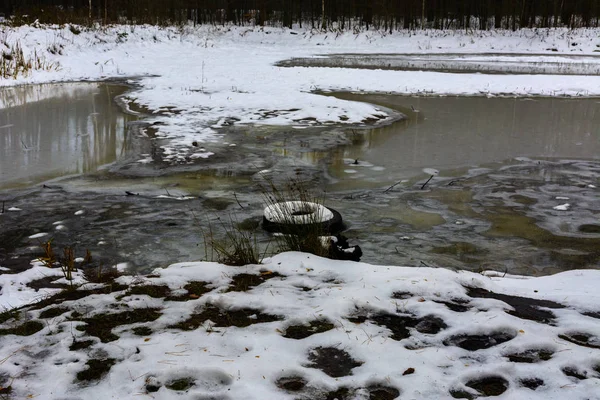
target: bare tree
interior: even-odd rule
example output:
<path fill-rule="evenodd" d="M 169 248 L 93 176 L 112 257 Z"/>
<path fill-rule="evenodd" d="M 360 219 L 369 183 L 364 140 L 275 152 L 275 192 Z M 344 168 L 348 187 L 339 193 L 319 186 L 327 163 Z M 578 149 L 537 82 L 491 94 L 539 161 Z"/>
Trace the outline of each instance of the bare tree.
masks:
<path fill-rule="evenodd" d="M 325 0 L 322 0 L 322 5 L 321 22 L 321 30 L 325 31 L 326 30 L 325 13 Z"/>

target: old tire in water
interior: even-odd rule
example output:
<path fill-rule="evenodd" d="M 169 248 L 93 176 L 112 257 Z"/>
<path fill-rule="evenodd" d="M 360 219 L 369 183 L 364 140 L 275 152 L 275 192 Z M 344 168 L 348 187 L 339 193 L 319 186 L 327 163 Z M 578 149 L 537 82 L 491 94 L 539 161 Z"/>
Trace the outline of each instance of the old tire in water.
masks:
<path fill-rule="evenodd" d="M 308 229 L 315 229 L 327 234 L 334 234 L 344 230 L 344 227 L 340 213 L 333 209 L 329 208 L 317 203 L 304 201 L 287 201 L 272 204 L 266 207 L 263 214 L 263 228 L 270 232 L 279 232 L 289 234 L 296 234 Z"/>

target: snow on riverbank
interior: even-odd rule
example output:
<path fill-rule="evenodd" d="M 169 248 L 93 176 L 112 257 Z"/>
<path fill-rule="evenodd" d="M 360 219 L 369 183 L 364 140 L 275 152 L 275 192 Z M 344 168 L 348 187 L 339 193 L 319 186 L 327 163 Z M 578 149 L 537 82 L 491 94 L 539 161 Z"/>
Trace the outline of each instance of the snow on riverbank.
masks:
<path fill-rule="evenodd" d="M 565 64 L 578 63 L 578 69 L 597 70 L 600 60 L 598 30 L 534 30 L 486 32 L 438 31 L 399 32 L 390 35 L 380 32 L 342 33 L 321 33 L 273 28 L 219 27 L 208 26 L 176 28 L 162 28 L 147 26 L 118 26 L 75 34 L 67 27 L 27 27 L 3 28 L 3 41 L 9 44 L 19 41 L 28 55 L 35 50 L 49 61 L 60 64 L 59 71 L 36 71 L 24 78 L 0 81 L 1 86 L 30 83 L 135 77 L 136 89 L 127 96 L 129 101 L 157 112 L 149 122 L 159 122 L 157 134 L 173 138 L 173 146 L 189 146 L 192 141 L 218 140 L 219 127 L 229 123 L 282 125 L 355 124 L 373 118 L 380 119 L 386 113 L 371 105 L 340 100 L 311 93 L 316 90 L 342 90 L 379 91 L 409 94 L 483 95 L 522 95 L 591 96 L 600 95 L 600 76 L 450 74 L 436 72 L 367 70 L 332 68 L 274 67 L 276 62 L 294 57 L 308 57 L 320 54 L 343 53 L 453 53 L 470 54 L 491 52 L 500 54 L 476 57 L 483 62 L 506 61 L 502 54 L 530 54 L 529 61 L 553 59 Z M 564 57 L 560 55 L 599 55 L 582 59 Z M 167 157 L 177 160 L 177 151 L 169 151 Z M 448 66 L 452 69 L 451 57 Z"/>
<path fill-rule="evenodd" d="M 108 285 L 86 284 L 74 292 L 36 291 L 26 284 L 61 272 L 38 266 L 16 275 L 0 274 L 0 306 L 8 308 L 43 300 L 20 311 L 0 313 L 0 392 L 17 398 L 68 399 L 235 399 L 420 399 L 471 398 L 487 393 L 501 399 L 596 399 L 600 390 L 600 270 L 577 270 L 540 278 L 486 276 L 442 269 L 393 267 L 327 260 L 301 253 L 283 253 L 259 265 L 229 267 L 214 263 L 184 263 L 157 270 L 152 276 L 125 276 Z M 597 30 L 494 32 L 443 32 L 315 34 L 276 29 L 199 27 L 183 29 L 123 26 L 74 34 L 67 28 L 4 28 L 4 40 L 12 44 L 18 39 L 28 53 L 36 48 L 57 50 L 46 58 L 61 65 L 60 71 L 34 72 L 31 77 L 0 81 L 3 86 L 28 83 L 137 77 L 129 99 L 160 113 L 150 119 L 159 124 L 159 133 L 174 139 L 175 145 L 218 138 L 218 127 L 227 123 L 269 124 L 356 123 L 383 113 L 374 106 L 316 95 L 313 90 L 353 90 L 441 94 L 600 95 L 600 76 L 570 76 L 455 74 L 324 68 L 279 68 L 272 65 L 285 58 L 344 52 L 501 53 L 594 54 L 600 44 Z M 599 63 L 593 57 L 584 62 Z"/>
<path fill-rule="evenodd" d="M 182 263 L 158 270 L 150 277 L 122 277 L 111 288 L 95 291 L 78 300 L 53 300 L 27 311 L 20 319 L 4 322 L 1 340 L 0 386 L 11 386 L 15 398 L 128 399 L 144 395 L 159 399 L 191 398 L 196 399 L 390 399 L 394 398 L 435 399 L 478 396 L 478 389 L 497 394 L 499 399 L 595 399 L 600 391 L 600 295 L 596 292 L 600 281 L 600 271 L 572 271 L 542 278 L 488 277 L 469 272 L 454 272 L 442 269 L 389 267 L 329 260 L 302 253 L 282 253 L 257 266 L 229 267 L 213 263 Z M 531 298 L 502 297 L 500 293 L 514 294 Z M 15 336 L 14 331 L 30 336 Z"/>

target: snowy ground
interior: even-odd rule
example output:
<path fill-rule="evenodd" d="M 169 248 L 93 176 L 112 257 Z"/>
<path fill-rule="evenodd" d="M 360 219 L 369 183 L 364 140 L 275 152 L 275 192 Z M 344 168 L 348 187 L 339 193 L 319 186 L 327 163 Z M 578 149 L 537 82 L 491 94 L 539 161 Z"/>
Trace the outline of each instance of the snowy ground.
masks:
<path fill-rule="evenodd" d="M 316 90 L 345 90 L 378 91 L 410 94 L 595 96 L 600 95 L 600 76 L 570 75 L 524 75 L 450 74 L 437 72 L 376 70 L 329 68 L 277 67 L 274 63 L 295 57 L 309 57 L 321 54 L 344 53 L 377 54 L 385 53 L 424 54 L 455 54 L 444 59 L 444 67 L 459 69 L 467 61 L 481 63 L 481 71 L 486 71 L 483 65 L 496 64 L 499 70 L 510 70 L 514 61 L 509 54 L 528 54 L 527 62 L 533 67 L 539 62 L 553 62 L 555 68 L 596 73 L 600 64 L 600 41 L 597 30 L 538 30 L 479 32 L 445 32 L 429 31 L 385 33 L 370 31 L 357 34 L 269 28 L 221 27 L 210 26 L 175 28 L 119 26 L 75 34 L 67 27 L 38 27 L 2 28 L 0 39 L 9 44 L 19 41 L 25 52 L 42 54 L 46 61 L 60 66 L 58 71 L 36 71 L 28 77 L 0 81 L 1 86 L 39 82 L 106 79 L 134 77 L 137 88 L 128 96 L 128 100 L 153 111 L 159 134 L 173 138 L 172 147 L 167 148 L 166 159 L 180 160 L 192 141 L 218 140 L 219 127 L 229 123 L 282 125 L 355 124 L 370 118 L 380 118 L 386 114 L 369 104 L 345 101 L 312 93 Z M 471 54 L 466 60 L 459 54 Z"/>
<path fill-rule="evenodd" d="M 393 399 L 436 399 L 497 394 L 503 399 L 600 399 L 600 270 L 578 270 L 540 278 L 487 276 L 441 269 L 390 267 L 328 260 L 301 253 L 283 253 L 256 266 L 229 267 L 213 263 L 188 263 L 173 265 L 150 276 L 121 277 L 107 287 L 88 283 L 71 293 L 47 288 L 36 292 L 29 284 L 47 276 L 61 277 L 61 271 L 36 265 L 31 269 L 16 275 L 0 274 L 0 306 L 10 308 L 41 300 L 38 304 L 0 315 L 0 393 L 19 398 L 62 399 L 152 398 L 161 399 Z M 385 34 L 370 32 L 341 34 L 265 29 L 199 27 L 184 29 L 124 26 L 74 34 L 67 28 L 3 28 L 4 42 L 13 43 L 18 39 L 28 53 L 41 48 L 49 61 L 60 63 L 60 71 L 38 72 L 15 81 L 1 80 L 0 85 L 56 81 L 137 77 L 129 100 L 160 113 L 151 120 L 160 123 L 160 133 L 174 139 L 175 145 L 218 138 L 218 126 L 225 124 L 357 123 L 383 112 L 370 105 L 343 101 L 310 93 L 314 90 L 356 90 L 424 94 L 600 95 L 600 76 L 447 74 L 430 72 L 276 67 L 272 64 L 287 58 L 329 53 L 467 53 L 594 54 L 600 47 L 598 30 L 449 33 L 426 32 Z M 597 68 L 600 57 L 583 60 Z"/>
<path fill-rule="evenodd" d="M 149 277 L 121 277 L 106 290 L 89 283 L 77 291 L 81 296 L 68 295 L 45 302 L 21 312 L 20 317 L 3 321 L 1 335 L 0 386 L 11 386 L 16 398 L 71 399 L 138 398 L 141 394 L 158 399 L 394 399 L 435 399 L 478 396 L 477 388 L 505 399 L 597 399 L 600 392 L 600 318 L 599 271 L 572 271 L 542 278 L 499 277 L 440 269 L 391 267 L 328 260 L 301 253 L 282 253 L 257 266 L 229 267 L 213 263 L 184 263 L 157 270 Z M 499 297 L 479 289 L 531 298 Z"/>

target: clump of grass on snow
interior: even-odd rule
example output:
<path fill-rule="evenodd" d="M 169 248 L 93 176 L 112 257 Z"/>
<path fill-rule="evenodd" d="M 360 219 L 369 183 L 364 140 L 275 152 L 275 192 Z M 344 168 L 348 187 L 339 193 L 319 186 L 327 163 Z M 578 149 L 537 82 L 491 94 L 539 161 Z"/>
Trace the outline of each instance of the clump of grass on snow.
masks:
<path fill-rule="evenodd" d="M 264 252 L 261 254 L 255 230 L 248 231 L 240 228 L 240 225 L 234 217 L 230 216 L 228 221 L 224 222 L 219 219 L 225 233 L 225 238 L 217 238 L 210 222 L 208 225 L 208 230 L 203 232 L 206 256 L 211 255 L 211 259 L 227 265 L 238 266 L 253 264 L 259 264 L 264 257 Z"/>
<path fill-rule="evenodd" d="M 11 46 L 4 40 L 0 45 L 2 47 L 0 61 L 0 77 L 6 79 L 16 79 L 20 76 L 29 76 L 33 70 L 42 70 L 46 71 L 59 70 L 59 64 L 57 63 L 47 61 L 46 58 L 35 50 L 32 56 L 26 57 L 19 41 Z"/>

